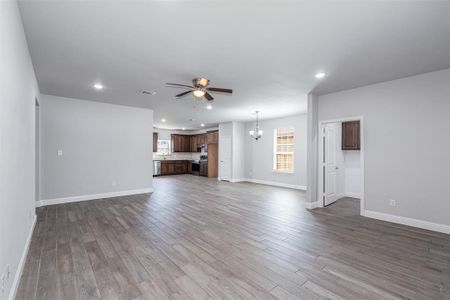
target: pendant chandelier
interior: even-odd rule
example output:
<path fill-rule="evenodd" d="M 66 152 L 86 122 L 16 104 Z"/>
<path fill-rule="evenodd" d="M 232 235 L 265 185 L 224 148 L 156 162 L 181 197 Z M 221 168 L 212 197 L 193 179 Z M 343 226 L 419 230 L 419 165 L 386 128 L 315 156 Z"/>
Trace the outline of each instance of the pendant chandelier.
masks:
<path fill-rule="evenodd" d="M 259 129 L 259 122 L 258 117 L 259 111 L 256 111 L 256 123 L 255 130 L 250 130 L 249 132 L 250 136 L 256 140 L 257 140 L 262 137 L 263 131 Z"/>

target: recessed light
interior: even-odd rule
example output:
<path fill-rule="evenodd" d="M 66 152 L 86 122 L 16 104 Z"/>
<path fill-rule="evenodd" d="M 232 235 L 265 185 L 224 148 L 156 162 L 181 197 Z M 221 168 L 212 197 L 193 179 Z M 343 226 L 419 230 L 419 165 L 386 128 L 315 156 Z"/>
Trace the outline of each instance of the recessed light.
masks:
<path fill-rule="evenodd" d="M 166 122 L 166 119 L 164 118 L 161 119 L 162 122 Z"/>
<path fill-rule="evenodd" d="M 94 88 L 98 90 L 102 90 L 104 88 L 102 84 L 100 83 L 95 83 L 93 86 Z"/>
<path fill-rule="evenodd" d="M 184 131 L 186 128 L 183 127 L 182 130 Z"/>
<path fill-rule="evenodd" d="M 208 105 L 207 104 L 206 109 L 211 110 L 213 108 L 212 105 Z"/>
<path fill-rule="evenodd" d="M 200 126 L 203 127 L 206 125 L 203 123 L 201 123 Z"/>
<path fill-rule="evenodd" d="M 318 72 L 320 73 L 316 73 L 315 76 L 316 78 L 320 79 L 325 77 L 326 75 L 326 73 L 322 72 Z"/>

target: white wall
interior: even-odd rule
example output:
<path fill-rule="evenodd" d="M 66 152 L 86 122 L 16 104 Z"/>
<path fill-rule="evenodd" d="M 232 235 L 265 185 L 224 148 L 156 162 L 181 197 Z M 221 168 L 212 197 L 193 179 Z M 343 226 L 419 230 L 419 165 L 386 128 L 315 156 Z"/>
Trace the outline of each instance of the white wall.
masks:
<path fill-rule="evenodd" d="M 441 224 L 450 225 L 450 202 L 448 198 L 450 191 L 450 178 L 448 174 L 450 167 L 450 136 L 447 131 L 450 127 L 450 69 L 439 71 L 330 94 L 319 97 L 319 120 L 324 120 L 363 115 L 365 124 L 365 209 L 381 213 L 421 220 Z M 389 199 L 396 199 L 397 207 L 389 206 Z"/>
<path fill-rule="evenodd" d="M 35 99 L 39 92 L 23 28 L 19 10 L 16 1 L 0 1 L 0 159 L 0 276 L 5 273 L 7 264 L 9 264 L 11 274 L 5 282 L 5 288 L 0 294 L 0 299 L 13 298 L 19 279 L 20 269 L 24 262 L 27 243 L 35 218 Z"/>
<path fill-rule="evenodd" d="M 360 198 L 361 186 L 360 188 L 361 182 L 361 178 L 360 151 L 352 150 L 343 151 L 345 170 L 345 195 L 351 197 Z"/>
<path fill-rule="evenodd" d="M 242 180 L 245 176 L 245 150 L 246 152 L 245 145 L 245 124 L 241 122 L 232 122 L 232 159 L 233 163 L 232 168 L 232 178 L 235 180 Z"/>
<path fill-rule="evenodd" d="M 153 110 L 138 108 L 46 95 L 41 95 L 41 199 L 50 199 L 144 189 L 150 189 L 152 185 L 152 152 Z M 56 154 L 60 148 L 63 152 L 62 157 Z"/>
<path fill-rule="evenodd" d="M 231 137 L 231 160 L 229 164 L 230 172 L 231 176 L 230 181 L 240 181 L 244 179 L 245 173 L 245 151 L 246 153 L 245 144 L 245 123 L 239 122 L 228 122 L 219 124 L 219 171 L 218 178 L 225 178 L 222 174 L 222 163 L 220 161 L 225 160 L 222 156 L 222 150 L 224 146 L 220 141 L 222 137 Z"/>
<path fill-rule="evenodd" d="M 260 121 L 260 129 L 263 130 L 263 137 L 257 141 L 252 138 L 248 135 L 248 131 L 254 129 L 254 122 L 247 122 L 245 128 L 245 174 L 246 178 L 283 184 L 290 185 L 305 189 L 307 182 L 307 159 L 307 114 L 301 114 L 287 117 Z M 273 172 L 274 135 L 274 130 L 278 128 L 287 128 L 290 127 L 294 128 L 294 174 L 282 173 Z"/>
<path fill-rule="evenodd" d="M 318 96 L 310 92 L 307 96 L 307 103 L 308 107 L 307 112 L 307 186 L 305 207 L 309 209 L 313 208 L 317 205 L 318 191 L 318 126 Z"/>

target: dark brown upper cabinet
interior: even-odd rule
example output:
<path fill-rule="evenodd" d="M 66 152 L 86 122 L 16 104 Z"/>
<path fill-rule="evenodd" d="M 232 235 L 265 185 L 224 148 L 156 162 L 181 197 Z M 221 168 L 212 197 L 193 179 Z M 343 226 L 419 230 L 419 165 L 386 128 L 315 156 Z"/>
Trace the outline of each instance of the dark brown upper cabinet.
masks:
<path fill-rule="evenodd" d="M 218 144 L 218 131 L 210 131 L 212 132 L 207 132 L 206 137 L 206 144 Z"/>
<path fill-rule="evenodd" d="M 153 152 L 157 152 L 157 146 L 158 134 L 157 132 L 153 132 Z"/>
<path fill-rule="evenodd" d="M 360 122 L 359 120 L 357 121 L 353 121 L 343 122 L 342 125 L 342 150 L 360 150 Z"/>
<path fill-rule="evenodd" d="M 191 136 L 191 152 L 200 152 L 199 149 L 200 146 L 205 144 L 206 140 L 206 134 L 197 134 Z"/>
<path fill-rule="evenodd" d="M 191 136 L 189 135 L 172 134 L 171 136 L 172 152 L 191 152 Z"/>

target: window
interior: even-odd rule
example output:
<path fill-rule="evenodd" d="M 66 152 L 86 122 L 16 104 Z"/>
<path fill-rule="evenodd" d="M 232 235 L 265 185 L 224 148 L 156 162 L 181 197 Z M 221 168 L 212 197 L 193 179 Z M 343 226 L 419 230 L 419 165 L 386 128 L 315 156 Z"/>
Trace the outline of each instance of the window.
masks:
<path fill-rule="evenodd" d="M 170 140 L 158 140 L 157 143 L 157 154 L 162 155 L 166 155 L 170 154 Z"/>
<path fill-rule="evenodd" d="M 274 129 L 274 171 L 277 172 L 294 173 L 294 128 L 282 128 L 280 129 Z"/>

